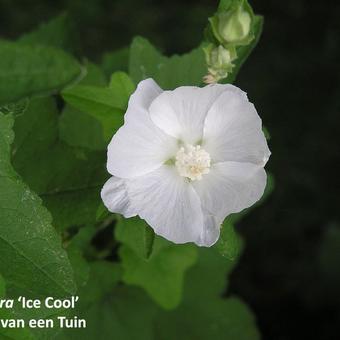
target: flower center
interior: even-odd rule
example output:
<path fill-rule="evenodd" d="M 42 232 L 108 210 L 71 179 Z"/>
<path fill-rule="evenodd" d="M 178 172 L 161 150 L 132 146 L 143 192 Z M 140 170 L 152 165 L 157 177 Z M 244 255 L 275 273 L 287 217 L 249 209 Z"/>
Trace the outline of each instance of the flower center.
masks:
<path fill-rule="evenodd" d="M 194 181 L 195 180 L 201 180 L 203 174 L 209 173 L 210 169 L 211 161 L 209 153 L 202 149 L 200 145 L 194 146 L 189 144 L 181 147 L 176 155 L 176 160 L 175 164 L 180 175 Z"/>

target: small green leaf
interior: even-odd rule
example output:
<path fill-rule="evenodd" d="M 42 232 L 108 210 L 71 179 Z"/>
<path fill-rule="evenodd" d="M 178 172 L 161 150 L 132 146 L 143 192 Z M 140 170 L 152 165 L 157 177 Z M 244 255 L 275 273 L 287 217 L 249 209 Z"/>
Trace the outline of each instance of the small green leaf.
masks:
<path fill-rule="evenodd" d="M 119 219 L 115 229 L 115 235 L 116 239 L 129 247 L 140 257 L 144 259 L 149 258 L 152 253 L 155 235 L 151 227 L 147 225 L 145 221 L 137 217 L 127 219 L 121 218 Z"/>
<path fill-rule="evenodd" d="M 10 294 L 20 294 L 37 297 L 52 296 L 67 296 L 75 293 L 75 286 L 72 269 L 66 253 L 61 246 L 61 241 L 51 224 L 51 217 L 48 211 L 42 206 L 41 201 L 21 180 L 12 167 L 10 161 L 10 146 L 14 137 L 12 129 L 13 123 L 13 116 L 0 114 L 0 191 L 2 195 L 0 202 L 0 271 L 7 283 L 7 289 Z"/>
<path fill-rule="evenodd" d="M 243 243 L 242 239 L 235 230 L 234 226 L 226 220 L 223 224 L 221 228 L 221 234 L 219 239 L 215 246 L 214 246 L 218 251 L 221 255 L 233 261 L 237 260 L 241 252 L 243 247 Z"/>
<path fill-rule="evenodd" d="M 203 77 L 207 73 L 203 49 L 199 47 L 186 54 L 180 56 L 176 55 L 169 58 L 164 56 L 144 38 L 138 37 L 134 39 L 130 48 L 130 52 L 129 73 L 135 83 L 137 83 L 144 79 L 151 77 L 164 89 L 173 89 L 179 86 L 186 85 L 201 85 Z"/>
<path fill-rule="evenodd" d="M 57 92 L 80 76 L 81 72 L 81 67 L 75 59 L 61 50 L 52 47 L 42 46 L 33 46 L 10 42 L 0 41 L 0 105 L 7 104 L 11 102 L 17 101 L 25 97 Z"/>

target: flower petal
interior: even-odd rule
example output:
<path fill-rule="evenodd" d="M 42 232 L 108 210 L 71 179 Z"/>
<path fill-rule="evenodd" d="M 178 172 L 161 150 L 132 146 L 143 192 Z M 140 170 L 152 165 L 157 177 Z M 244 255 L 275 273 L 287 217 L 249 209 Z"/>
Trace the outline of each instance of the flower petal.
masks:
<path fill-rule="evenodd" d="M 123 215 L 127 218 L 134 216 L 136 216 L 136 214 L 131 206 L 131 203 L 128 197 L 126 187 L 126 180 L 116 177 L 111 177 L 104 185 L 101 191 L 101 197 L 104 203 L 108 210 L 115 213 L 119 213 Z"/>
<path fill-rule="evenodd" d="M 128 122 L 138 120 L 144 121 L 149 114 L 148 112 L 150 105 L 154 99 L 160 95 L 163 91 L 153 79 L 149 78 L 148 79 L 141 81 L 138 85 L 134 93 L 130 97 L 127 110 L 124 117 L 125 122 Z"/>
<path fill-rule="evenodd" d="M 199 238 L 195 243 L 200 246 L 209 247 L 216 243 L 220 235 L 221 224 L 217 221 L 215 217 L 209 213 L 205 211 L 204 213 L 203 211 L 204 217 L 204 226 L 201 234 Z"/>
<path fill-rule="evenodd" d="M 108 172 L 117 177 L 126 178 L 143 175 L 160 167 L 165 161 L 174 156 L 177 150 L 177 141 L 160 130 L 151 120 L 148 111 L 149 106 L 151 102 L 161 91 L 157 84 L 153 80 L 150 79 L 140 82 L 135 92 L 130 98 L 124 124 L 113 137 L 108 147 L 108 157 L 107 166 Z"/>
<path fill-rule="evenodd" d="M 207 114 L 204 127 L 203 147 L 210 155 L 214 162 L 236 161 L 243 162 L 248 162 L 256 164 L 263 165 L 267 162 L 270 154 L 265 137 L 262 131 L 262 122 L 256 111 L 255 107 L 246 98 L 243 93 L 232 91 L 226 91 L 220 95 Z"/>
<path fill-rule="evenodd" d="M 165 165 L 157 170 L 146 175 L 129 180 L 127 187 L 129 197 L 139 216 L 143 219 L 154 229 L 155 233 L 173 242 L 178 243 L 194 242 L 198 240 L 203 230 L 203 218 L 200 199 L 188 181 L 178 175 L 177 171 L 174 167 Z"/>
<path fill-rule="evenodd" d="M 193 186 L 200 198 L 202 203 L 202 207 L 215 217 L 218 223 L 221 224 L 226 216 L 232 213 L 237 213 L 244 209 L 249 207 L 259 200 L 263 194 L 266 184 L 266 174 L 264 169 L 260 166 L 250 163 L 228 162 L 214 164 L 211 168 L 210 172 L 200 181 L 191 182 Z"/>
<path fill-rule="evenodd" d="M 194 144 L 202 139 L 204 121 L 208 111 L 215 100 L 224 91 L 229 90 L 234 91 L 236 87 L 229 85 L 214 84 L 202 88 L 190 86 L 183 86 L 171 91 L 165 91 L 156 98 L 150 105 L 150 115 L 153 122 L 161 129 L 168 134 L 188 144 Z"/>

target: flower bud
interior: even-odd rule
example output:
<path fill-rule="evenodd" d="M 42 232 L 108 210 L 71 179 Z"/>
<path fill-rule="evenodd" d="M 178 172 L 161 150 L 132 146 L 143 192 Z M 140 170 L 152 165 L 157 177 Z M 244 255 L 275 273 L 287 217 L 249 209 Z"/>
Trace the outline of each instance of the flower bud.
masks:
<path fill-rule="evenodd" d="M 207 83 L 215 83 L 222 79 L 227 77 L 228 73 L 231 72 L 234 65 L 232 62 L 236 57 L 236 52 L 234 48 L 224 48 L 221 44 L 217 47 L 211 44 L 204 48 L 204 50 L 209 74 L 203 79 Z"/>
<path fill-rule="evenodd" d="M 235 46 L 240 45 L 245 45 L 249 43 L 253 38 L 251 31 L 251 27 L 253 18 L 253 14 L 251 8 L 245 0 L 235 0 L 228 10 L 220 11 L 213 17 L 209 19 L 211 24 L 212 30 L 215 36 L 222 44 L 226 46 L 230 44 Z"/>

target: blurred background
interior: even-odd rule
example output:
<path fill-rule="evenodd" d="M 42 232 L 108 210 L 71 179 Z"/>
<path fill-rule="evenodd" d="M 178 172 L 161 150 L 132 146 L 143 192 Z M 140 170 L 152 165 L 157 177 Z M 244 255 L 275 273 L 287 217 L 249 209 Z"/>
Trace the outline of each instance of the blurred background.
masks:
<path fill-rule="evenodd" d="M 246 240 L 246 247 L 239 264 L 231 277 L 231 286 L 226 294 L 238 294 L 249 304 L 255 313 L 263 339 L 279 340 L 290 339 L 339 339 L 340 327 L 340 103 L 340 3 L 328 1 L 292 0 L 280 1 L 250 0 L 255 13 L 265 15 L 264 31 L 259 44 L 242 69 L 236 82 L 255 104 L 271 136 L 269 143 L 273 154 L 267 167 L 274 175 L 276 184 L 275 190 L 265 203 L 256 209 L 238 224 L 237 228 Z M 175 0 L 164 2 L 129 0 L 120 1 L 98 0 L 55 0 L 51 1 L 41 0 L 20 1 L 0 0 L 0 37 L 13 39 L 35 27 L 39 22 L 46 21 L 64 11 L 70 14 L 78 36 L 74 36 L 75 48 L 79 56 L 84 56 L 99 63 L 104 52 L 108 52 L 128 45 L 134 35 L 138 34 L 146 37 L 167 54 L 186 52 L 200 43 L 208 17 L 214 13 L 218 2 L 205 0 L 185 1 Z"/>

